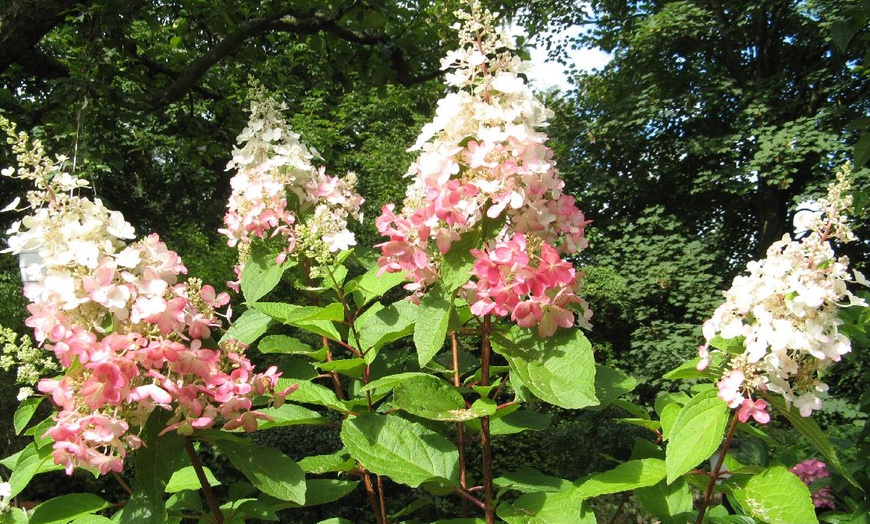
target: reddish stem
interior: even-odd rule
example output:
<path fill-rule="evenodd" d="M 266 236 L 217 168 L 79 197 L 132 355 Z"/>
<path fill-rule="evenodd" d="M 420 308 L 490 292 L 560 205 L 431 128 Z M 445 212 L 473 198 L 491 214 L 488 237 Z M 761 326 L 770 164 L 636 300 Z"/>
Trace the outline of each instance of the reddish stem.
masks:
<path fill-rule="evenodd" d="M 197 477 L 202 487 L 208 505 L 214 517 L 215 524 L 223 524 L 223 514 L 220 508 L 206 476 L 201 462 L 193 445 L 192 439 L 188 438 L 185 441 L 185 449 L 190 459 Z"/>
<path fill-rule="evenodd" d="M 490 429 L 490 417 L 481 417 L 481 439 L 483 470 L 484 496 L 484 508 L 486 524 L 495 524 L 493 506 L 493 486 L 492 453 Z M 490 385 L 490 367 L 491 347 L 490 343 L 491 325 L 491 319 L 488 314 L 484 319 L 482 331 L 481 356 L 481 385 L 485 387 Z"/>
<path fill-rule="evenodd" d="M 738 422 L 736 411 L 732 416 L 731 423 L 727 435 L 723 444 L 717 461 L 714 468 L 710 473 L 710 477 L 698 515 L 696 520 L 696 524 L 701 524 L 704 518 L 705 513 L 711 499 L 716 482 L 718 480 L 723 463 L 726 456 Z"/>

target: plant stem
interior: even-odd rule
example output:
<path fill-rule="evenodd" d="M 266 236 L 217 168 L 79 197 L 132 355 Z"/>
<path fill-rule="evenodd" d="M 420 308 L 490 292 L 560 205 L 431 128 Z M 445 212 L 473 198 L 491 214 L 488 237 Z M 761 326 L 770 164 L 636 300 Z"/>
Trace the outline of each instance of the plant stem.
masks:
<path fill-rule="evenodd" d="M 460 488 L 464 491 L 467 487 L 466 466 L 464 428 L 464 423 L 460 421 L 457 424 L 457 440 L 459 456 L 459 474 Z M 454 376 L 454 386 L 461 387 L 461 377 L 459 367 L 458 341 L 456 331 L 451 332 L 452 355 Z M 468 502 L 465 498 L 461 498 L 461 514 L 463 518 L 468 517 Z"/>
<path fill-rule="evenodd" d="M 340 380 L 337 373 L 331 371 L 330 374 L 333 384 L 334 390 L 338 399 L 342 401 L 345 400 Z M 327 362 L 332 362 L 332 356 L 329 341 L 324 335 L 322 338 L 322 344 L 325 349 L 326 347 L 326 356 Z"/>
<path fill-rule="evenodd" d="M 738 420 L 736 410 L 732 416 L 732 418 L 729 429 L 714 469 L 710 473 L 710 477 L 698 515 L 696 520 L 696 524 L 701 524 L 713 493 L 714 488 L 726 456 L 737 425 Z"/>
<path fill-rule="evenodd" d="M 381 515 L 378 505 L 378 500 L 368 471 L 363 470 L 362 475 L 366 491 L 368 495 L 376 521 L 380 524 L 388 524 Z"/>
<path fill-rule="evenodd" d="M 215 524 L 223 524 L 223 515 L 206 476 L 201 462 L 198 457 L 191 438 L 187 438 L 185 442 L 185 449 L 187 452 L 202 488 L 209 507 L 214 517 Z"/>
<path fill-rule="evenodd" d="M 127 494 L 133 496 L 133 490 L 129 485 L 118 473 L 113 471 L 112 474 Z"/>
<path fill-rule="evenodd" d="M 493 486 L 492 453 L 490 429 L 490 417 L 481 417 L 481 439 L 483 470 L 484 500 L 485 524 L 495 524 L 493 506 Z M 490 386 L 490 365 L 491 347 L 490 343 L 491 319 L 488 314 L 484 319 L 482 332 L 481 355 L 481 386 Z"/>
<path fill-rule="evenodd" d="M 465 490 L 460 488 L 454 488 L 454 491 L 461 496 L 463 500 L 467 500 L 473 503 L 482 509 L 485 509 L 485 504 Z"/>
<path fill-rule="evenodd" d="M 382 476 L 377 474 L 377 483 L 378 489 L 380 510 L 380 514 L 382 521 L 386 524 L 388 521 L 386 512 L 386 508 L 384 490 Z"/>

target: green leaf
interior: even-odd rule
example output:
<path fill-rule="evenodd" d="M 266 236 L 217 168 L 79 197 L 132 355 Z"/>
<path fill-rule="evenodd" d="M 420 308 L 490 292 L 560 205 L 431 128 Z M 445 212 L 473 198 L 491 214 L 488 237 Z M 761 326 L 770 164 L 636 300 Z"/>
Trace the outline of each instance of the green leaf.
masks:
<path fill-rule="evenodd" d="M 247 345 L 251 345 L 261 336 L 267 331 L 272 322 L 272 318 L 261 312 L 254 309 L 248 309 L 240 316 L 235 320 L 221 339 L 223 341 L 233 339 L 237 340 Z"/>
<path fill-rule="evenodd" d="M 596 520 L 593 512 L 586 507 L 581 496 L 573 488 L 555 492 L 539 492 L 525 494 L 521 496 L 512 504 L 505 503 L 498 506 L 496 515 L 509 524 L 595 524 Z"/>
<path fill-rule="evenodd" d="M 13 422 L 16 435 L 20 435 L 32 418 L 36 410 L 44 397 L 40 396 L 41 397 L 29 397 L 22 401 L 16 409 L 13 416 Z"/>
<path fill-rule="evenodd" d="M 717 388 L 709 388 L 689 400 L 681 409 L 670 432 L 669 442 L 666 448 L 667 479 L 670 483 L 708 458 L 719 448 L 731 410 L 717 395 Z"/>
<path fill-rule="evenodd" d="M 198 490 L 202 487 L 193 466 L 186 466 L 174 472 L 170 478 L 165 488 L 165 493 L 175 493 L 185 490 Z M 208 467 L 203 467 L 207 480 L 210 486 L 216 486 L 220 484 Z"/>
<path fill-rule="evenodd" d="M 28 484 L 36 474 L 48 471 L 63 469 L 63 467 L 53 463 L 52 454 L 52 448 L 49 444 L 38 448 L 35 443 L 31 443 L 19 454 L 16 463 L 12 469 L 13 471 L 8 481 L 11 488 L 11 493 L 10 497 L 16 497 Z"/>
<path fill-rule="evenodd" d="M 225 438 L 210 439 L 219 450 L 226 455 L 232 464 L 244 474 L 253 485 L 263 492 L 276 498 L 301 504 L 305 503 L 306 488 L 304 473 L 297 463 L 283 453 L 276 449 L 252 444 L 247 440 L 232 438 Z"/>
<path fill-rule="evenodd" d="M 296 338 L 284 335 L 270 335 L 265 337 L 258 343 L 257 348 L 261 353 L 270 354 L 286 354 L 295 355 L 314 356 L 322 350 L 316 351 L 309 345 Z"/>
<path fill-rule="evenodd" d="M 44 502 L 35 508 L 29 520 L 30 524 L 65 524 L 79 517 L 92 514 L 112 506 L 109 502 L 96 495 L 87 493 L 75 493 L 57 497 Z"/>
<path fill-rule="evenodd" d="M 549 429 L 553 415 L 545 413 L 541 413 L 533 411 L 520 409 L 504 416 L 490 421 L 490 433 L 493 435 L 503 435 L 514 434 L 529 430 L 541 431 Z"/>
<path fill-rule="evenodd" d="M 421 425 L 396 416 L 367 415 L 347 418 L 342 424 L 341 439 L 348 451 L 367 469 L 377 474 L 388 476 L 394 481 L 412 487 L 416 487 L 425 482 L 434 482 L 451 486 L 457 486 L 459 477 L 458 450 L 448 439 Z"/>
<path fill-rule="evenodd" d="M 287 396 L 287 401 L 294 403 L 313 404 L 326 407 L 343 413 L 347 413 L 347 408 L 336 396 L 332 390 L 323 386 L 307 381 L 297 381 L 284 379 L 280 379 L 276 390 L 280 391 L 294 384 L 297 384 L 297 389 Z"/>
<path fill-rule="evenodd" d="M 332 472 L 344 472 L 352 470 L 357 463 L 344 451 L 332 454 L 324 455 L 318 455 L 305 457 L 299 461 L 299 465 L 305 473 L 322 474 Z"/>
<path fill-rule="evenodd" d="M 391 342 L 412 334 L 414 330 L 414 325 L 418 315 L 418 305 L 403 300 L 387 306 L 380 310 L 361 327 L 359 338 L 360 347 L 366 352 L 365 357 L 367 363 L 371 363 L 378 353 L 378 349 Z"/>
<path fill-rule="evenodd" d="M 371 301 L 382 296 L 385 293 L 394 287 L 406 281 L 404 273 L 395 273 L 385 272 L 379 275 L 381 268 L 375 266 L 370 269 L 357 280 L 354 290 L 359 290 L 362 296 L 362 300 L 358 305 L 361 307 Z"/>
<path fill-rule="evenodd" d="M 241 276 L 241 290 L 246 302 L 252 303 L 257 301 L 275 288 L 280 281 L 284 271 L 283 266 L 275 263 L 275 255 L 268 253 L 264 250 L 256 250 L 245 263 Z"/>
<path fill-rule="evenodd" d="M 834 44 L 841 52 L 845 53 L 851 40 L 854 36 L 857 29 L 854 20 L 848 19 L 839 19 L 833 21 L 830 26 L 830 36 L 831 40 Z"/>
<path fill-rule="evenodd" d="M 473 266 L 475 259 L 470 250 L 480 247 L 481 236 L 479 230 L 475 229 L 463 233 L 458 241 L 452 243 L 448 252 L 444 254 L 440 270 L 440 286 L 451 293 L 466 283 L 470 277 L 470 271 Z"/>
<path fill-rule="evenodd" d="M 449 293 L 444 292 L 437 282 L 422 299 L 418 310 L 413 339 L 418 355 L 418 361 L 420 368 L 424 368 L 443 347 L 449 323 L 452 304 Z"/>
<path fill-rule="evenodd" d="M 28 524 L 28 517 L 23 509 L 16 507 L 9 507 L 5 513 L 0 514 L 0 524 Z"/>
<path fill-rule="evenodd" d="M 818 522 L 809 489 L 798 477 L 790 472 L 781 464 L 767 469 L 749 479 L 743 489 L 734 489 L 733 493 L 744 509 L 750 514 L 768 524 L 786 524 L 803 523 L 810 524 Z"/>
<path fill-rule="evenodd" d="M 112 520 L 106 517 L 99 515 L 87 515 L 75 519 L 71 524 L 112 524 Z"/>
<path fill-rule="evenodd" d="M 160 435 L 172 414 L 159 409 L 152 412 L 147 421 L 142 436 L 144 445 L 137 450 L 135 455 L 136 475 L 136 489 L 144 494 L 158 513 L 165 512 L 163 501 L 166 486 L 173 473 L 184 465 L 189 460 L 183 450 L 186 438 L 173 431 Z"/>
<path fill-rule="evenodd" d="M 700 360 L 700 356 L 695 358 L 683 363 L 676 368 L 664 374 L 663 377 L 668 380 L 678 380 L 700 378 L 710 378 L 716 376 L 709 370 L 700 371 L 697 369 L 697 365 Z"/>
<path fill-rule="evenodd" d="M 302 506 L 291 502 L 282 504 L 278 503 L 269 503 L 276 510 L 285 508 L 303 507 L 307 507 L 331 503 L 342 498 L 352 492 L 360 482 L 354 481 L 332 479 L 308 479 L 306 482 L 306 491 L 305 502 Z"/>
<path fill-rule="evenodd" d="M 602 409 L 623 395 L 633 390 L 637 385 L 637 381 L 633 378 L 619 371 L 605 366 L 597 365 L 595 375 L 595 395 L 598 399 L 600 403 L 595 409 Z"/>
<path fill-rule="evenodd" d="M 397 385 L 393 392 L 393 404 L 397 407 L 414 415 L 431 420 L 446 421 L 459 421 L 476 417 L 465 408 L 465 402 L 462 396 L 455 387 L 434 376 L 424 375 L 403 381 Z"/>
<path fill-rule="evenodd" d="M 727 339 L 718 335 L 709 341 L 709 345 L 719 350 L 738 355 L 743 354 L 745 350 L 745 337 L 741 336 Z"/>
<path fill-rule="evenodd" d="M 640 487 L 652 486 L 666 477 L 665 462 L 654 458 L 646 459 L 632 460 L 622 463 L 612 470 L 601 473 L 584 480 L 576 481 L 577 494 L 584 499 L 601 495 L 633 490 Z"/>
<path fill-rule="evenodd" d="M 859 138 L 854 147 L 853 155 L 856 168 L 860 168 L 870 163 L 870 134 L 864 134 Z"/>
<path fill-rule="evenodd" d="M 824 455 L 828 462 L 832 466 L 855 487 L 859 487 L 858 483 L 844 466 L 840 460 L 838 455 L 836 449 L 812 417 L 803 417 L 794 406 L 787 407 L 785 401 L 779 396 L 770 395 L 764 398 L 793 425 L 818 451 Z"/>
<path fill-rule="evenodd" d="M 341 336 L 332 322 L 344 320 L 344 311 L 340 303 L 332 303 L 325 307 L 309 306 L 301 306 L 292 304 L 269 302 L 258 302 L 249 305 L 257 310 L 282 323 L 306 330 L 333 340 L 341 340 Z"/>
<path fill-rule="evenodd" d="M 572 487 L 572 482 L 563 479 L 547 475 L 535 469 L 528 467 L 523 467 L 518 470 L 504 474 L 503 476 L 495 478 L 493 481 L 494 487 L 512 489 L 526 493 L 551 491 L 556 492 L 568 489 Z"/>
<path fill-rule="evenodd" d="M 578 409 L 599 404 L 595 394 L 595 365 L 590 343 L 579 330 L 558 330 L 554 336 L 547 338 L 540 338 L 533 332 L 516 327 L 509 334 L 511 344 L 506 344 L 504 340 L 497 337 L 492 338 L 493 348 L 507 359 L 511 370 L 532 393 L 545 402 L 568 409 Z"/>
<path fill-rule="evenodd" d="M 686 524 L 692 513 L 693 507 L 692 492 L 688 483 L 681 478 L 670 484 L 663 481 L 651 486 L 634 489 L 634 494 L 646 512 L 651 514 L 661 521 L 661 524 Z"/>
<path fill-rule="evenodd" d="M 405 372 L 397 374 L 389 375 L 370 382 L 360 389 L 361 393 L 378 389 L 383 389 L 390 392 L 392 390 L 403 381 L 416 377 L 428 377 L 428 374 L 420 372 Z"/>
<path fill-rule="evenodd" d="M 363 375 L 367 365 L 365 360 L 361 358 L 351 358 L 345 359 L 335 360 L 318 364 L 316 366 L 323 371 L 330 372 L 335 372 L 356 379 L 360 379 Z"/>
<path fill-rule="evenodd" d="M 157 504 L 151 501 L 145 493 L 141 491 L 136 491 L 130 498 L 120 512 L 113 516 L 113 520 L 122 524 L 166 524 L 167 520 L 167 513 L 165 504 L 161 503 Z"/>
<path fill-rule="evenodd" d="M 281 427 L 299 425 L 325 425 L 330 423 L 329 420 L 318 413 L 302 406 L 287 402 L 279 407 L 271 407 L 258 409 L 259 412 L 271 418 L 271 420 L 261 420 L 258 424 L 258 429 L 267 429 L 275 427 Z"/>

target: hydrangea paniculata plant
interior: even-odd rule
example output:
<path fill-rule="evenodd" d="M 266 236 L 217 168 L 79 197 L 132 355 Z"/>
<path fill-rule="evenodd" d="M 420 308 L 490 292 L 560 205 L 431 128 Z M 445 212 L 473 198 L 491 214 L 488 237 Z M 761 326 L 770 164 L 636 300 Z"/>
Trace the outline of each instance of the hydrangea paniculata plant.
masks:
<path fill-rule="evenodd" d="M 787 235 L 770 246 L 764 260 L 748 262 L 748 274 L 735 277 L 731 288 L 724 293 L 726 300 L 702 326 L 706 344 L 699 348 L 701 359 L 698 368 L 705 369 L 715 355 L 724 358 L 725 374 L 717 384 L 720 398 L 738 411 L 739 420 L 745 422 L 751 417 L 760 423 L 768 423 L 767 402 L 755 397 L 763 393 L 779 394 L 790 404 L 796 405 L 804 417 L 821 408 L 822 398 L 829 387 L 820 379 L 821 372 L 851 350 L 850 340 L 839 331 L 839 308 L 867 304 L 847 288 L 848 283 L 868 284 L 859 271 L 848 272 L 848 257 L 835 255 L 831 240 L 849 241 L 854 238 L 848 226 L 846 212 L 851 207 L 849 166 L 844 166 L 838 174 L 836 182 L 829 187 L 828 196 L 816 202 L 820 211 L 811 220 L 803 219 L 802 228 L 808 233 L 798 241 Z M 733 346 L 731 351 L 711 350 L 709 346 L 724 345 L 716 341 Z"/>
<path fill-rule="evenodd" d="M 530 65 L 513 53 L 513 39 L 495 28 L 495 16 L 473 1 L 470 12 L 457 11 L 460 48 L 449 52 L 440 65 L 446 70 L 445 83 L 454 90 L 439 100 L 434 121 L 426 124 L 411 150 L 421 152 L 406 175 L 412 179 L 400 212 L 393 203 L 385 205 L 376 221 L 379 232 L 389 239 L 379 245 L 382 255 L 378 263 L 384 271 L 405 273 L 411 281 L 404 287 L 418 296 L 439 279 L 440 261 L 464 233 L 480 228 L 485 220 L 497 224 L 495 238 L 485 238 L 486 246 L 472 252 L 476 260 L 472 274 L 477 279 L 464 287 L 475 315 L 509 316 L 523 327 L 538 326 L 540 335 L 550 336 L 557 326 L 587 325 L 591 312 L 577 293 L 579 276 L 559 255 L 575 253 L 587 246 L 583 231 L 588 223 L 572 197 L 566 194 L 544 132 L 540 131 L 552 114 L 537 100 L 521 75 Z"/>
<path fill-rule="evenodd" d="M 224 427 L 254 431 L 262 415 L 253 409 L 253 397 L 267 394 L 279 405 L 288 392 L 274 393 L 279 376 L 275 367 L 258 374 L 244 354 L 244 346 L 233 340 L 217 345 L 210 336 L 221 324 L 215 309 L 227 304 L 229 297 L 193 277 L 183 284 L 177 278 L 187 271 L 180 258 L 153 234 L 131 244 L 135 231 L 119 212 L 107 209 L 98 198 L 93 200 L 75 194 L 88 183 L 63 171 L 60 163 L 47 158 L 37 140 L 31 143 L 25 133 L 16 134 L 10 123 L 2 121 L 18 156 L 19 167 L 5 169 L 2 174 L 33 181 L 36 189 L 27 193 L 31 213 L 11 226 L 6 252 L 38 251 L 40 281 L 25 285 L 30 315 L 26 322 L 43 348 L 51 351 L 63 367 L 63 376 L 39 379 L 37 389 L 51 398 L 58 411 L 47 434 L 54 440 L 54 461 L 64 466 L 69 475 L 79 466 L 104 473 L 121 471 L 127 451 L 141 446 L 139 432 L 155 408 L 173 412 L 164 430 L 189 435 L 197 428 Z"/>
<path fill-rule="evenodd" d="M 323 167 L 315 168 L 311 163 L 317 154 L 302 143 L 281 114 L 286 107 L 267 94 L 261 86 L 253 86 L 250 95 L 250 116 L 247 126 L 236 138 L 240 148 L 235 148 L 226 169 L 235 169 L 236 173 L 231 180 L 232 192 L 224 219 L 225 227 L 218 231 L 228 237 L 228 244 L 239 248 L 240 260 L 237 272 L 243 267 L 254 239 L 281 238 L 282 249 L 275 261 L 282 264 L 291 253 L 300 252 L 318 264 L 326 263 L 331 256 L 356 244 L 354 234 L 348 230 L 348 218 L 359 219 L 363 198 L 355 193 L 356 175 L 350 172 L 343 178 L 328 175 Z"/>

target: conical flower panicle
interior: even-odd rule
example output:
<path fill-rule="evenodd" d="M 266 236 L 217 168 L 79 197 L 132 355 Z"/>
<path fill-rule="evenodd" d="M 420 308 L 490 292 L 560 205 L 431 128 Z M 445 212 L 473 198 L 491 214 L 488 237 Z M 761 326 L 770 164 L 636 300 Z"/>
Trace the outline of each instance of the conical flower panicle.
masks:
<path fill-rule="evenodd" d="M 127 452 L 140 446 L 139 432 L 154 408 L 173 412 L 166 429 L 189 435 L 194 429 L 218 426 L 254 431 L 262 415 L 253 409 L 253 397 L 272 394 L 279 404 L 287 392 L 273 393 L 279 376 L 275 367 L 258 374 L 244 354 L 244 346 L 232 340 L 216 348 L 210 334 L 221 325 L 216 309 L 227 304 L 229 297 L 193 277 L 181 284 L 178 277 L 187 272 L 179 256 L 153 234 L 130 244 L 135 232 L 120 212 L 108 210 L 99 200 L 76 195 L 74 190 L 88 185 L 45 156 L 41 147 L 31 147 L 27 135 L 17 134 L 8 122 L 0 122 L 14 140 L 20 166 L 2 173 L 33 181 L 36 188 L 27 195 L 33 210 L 6 233 L 10 235 L 8 252 L 36 251 L 41 259 L 34 271 L 42 277 L 24 288 L 31 316 L 26 321 L 38 342 L 55 356 L 63 368 L 63 376 L 39 380 L 37 389 L 51 398 L 58 411 L 46 434 L 53 439 L 53 459 L 71 474 L 78 466 L 103 473 L 121 471 Z"/>
<path fill-rule="evenodd" d="M 355 193 L 356 175 L 350 172 L 343 178 L 328 175 L 323 168 L 315 168 L 312 163 L 317 154 L 302 143 L 299 134 L 293 132 L 282 114 L 286 106 L 279 103 L 260 86 L 255 86 L 250 93 L 250 117 L 247 125 L 237 138 L 238 145 L 227 168 L 237 171 L 230 181 L 232 189 L 221 233 L 228 237 L 228 246 L 239 246 L 240 263 L 235 270 L 240 273 L 254 239 L 281 238 L 282 248 L 276 260 L 282 264 L 290 254 L 302 252 L 319 264 L 324 264 L 336 253 L 355 245 L 355 238 L 348 228 L 348 218 L 360 219 L 360 208 L 364 199 Z"/>
<path fill-rule="evenodd" d="M 480 263 L 475 265 L 477 281 L 465 287 L 477 313 L 510 316 L 524 326 L 538 325 L 541 335 L 551 335 L 557 325 L 568 327 L 574 323 L 574 313 L 565 306 L 576 303 L 583 312 L 581 322 L 586 325 L 590 311 L 576 294 L 576 274 L 566 278 L 536 278 L 536 286 L 514 286 L 515 294 L 505 307 L 490 307 L 491 298 L 504 294 L 499 289 L 509 284 L 521 258 L 525 263 L 524 272 L 552 266 L 559 253 L 572 254 L 587 246 L 583 231 L 588 223 L 572 197 L 563 193 L 564 183 L 559 177 L 546 134 L 540 131 L 552 114 L 535 97 L 521 75 L 529 65 L 511 51 L 514 42 L 495 27 L 495 16 L 473 1 L 469 12 L 458 12 L 460 47 L 442 59 L 446 85 L 455 89 L 439 100 L 434 120 L 425 125 L 413 149 L 421 152 L 406 174 L 412 179 L 400 212 L 393 203 L 385 206 L 375 224 L 388 240 L 379 245 L 383 254 L 378 263 L 385 271 L 405 273 L 412 281 L 404 287 L 418 295 L 439 279 L 439 260 L 464 233 L 480 227 L 485 217 L 504 224 L 495 237 L 487 239 L 485 248 L 474 252 Z M 524 254 L 507 262 L 499 257 L 506 251 Z M 488 264 L 497 264 L 483 276 L 478 270 Z M 504 273 L 504 278 L 493 279 L 496 272 Z"/>
<path fill-rule="evenodd" d="M 859 271 L 850 272 L 848 257 L 836 257 L 830 240 L 836 238 L 845 243 L 854 238 L 848 227 L 846 213 L 851 204 L 848 164 L 838 173 L 837 181 L 829 187 L 828 197 L 818 201 L 819 214 L 802 221 L 801 228 L 809 232 L 800 240 L 793 240 L 788 234 L 770 246 L 765 259 L 747 264 L 748 274 L 737 276 L 729 290 L 724 293 L 725 301 L 702 326 L 706 343 L 698 349 L 701 355 L 700 370 L 708 367 L 712 356 L 722 356 L 725 373 L 717 384 L 720 398 L 738 411 L 740 420 L 745 422 L 751 417 L 761 424 L 769 420 L 765 400 L 752 398 L 767 393 L 779 394 L 790 404 L 796 405 L 804 417 L 821 408 L 828 386 L 819 378 L 825 369 L 851 351 L 851 341 L 837 329 L 843 323 L 837 314 L 842 307 L 868 305 L 848 289 L 847 283 L 868 284 Z M 709 349 L 717 340 L 738 341 L 743 350 L 740 354 Z"/>

